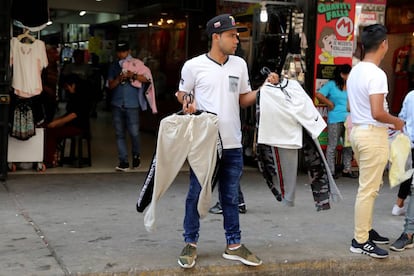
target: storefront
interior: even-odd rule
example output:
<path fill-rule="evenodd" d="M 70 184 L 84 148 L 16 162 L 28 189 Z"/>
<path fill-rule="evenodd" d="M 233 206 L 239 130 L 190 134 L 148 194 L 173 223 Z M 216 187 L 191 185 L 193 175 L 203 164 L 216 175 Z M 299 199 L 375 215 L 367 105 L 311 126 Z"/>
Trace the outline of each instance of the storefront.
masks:
<path fill-rule="evenodd" d="M 409 91 L 414 89 L 414 3 L 409 0 L 388 0 L 385 18 L 385 24 L 389 32 L 388 38 L 389 42 L 389 50 L 383 61 L 382 65 L 388 76 L 390 95 L 388 99 L 391 113 L 396 114 L 400 111 L 402 102 L 405 96 Z"/>
<path fill-rule="evenodd" d="M 414 53 L 411 49 L 414 41 L 414 6 L 410 1 L 382 0 L 354 0 L 338 1 L 334 3 L 319 0 L 317 14 L 317 35 L 316 40 L 314 81 L 315 85 L 314 94 L 325 83 L 332 78 L 332 74 L 336 65 L 346 63 L 354 66 L 361 58 L 361 45 L 359 39 L 359 34 L 364 26 L 377 23 L 386 25 L 389 32 L 388 38 L 389 49 L 380 66 L 386 71 L 388 77 L 389 89 L 388 101 L 391 113 L 398 114 L 404 97 L 413 88 Z M 315 103 L 323 116 L 327 117 L 327 109 L 325 105 L 321 105 L 315 99 Z M 325 131 L 320 138 L 321 145 L 326 145 L 327 138 Z"/>
<path fill-rule="evenodd" d="M 279 1 L 253 2 L 215 0 L 208 5 L 203 1 L 189 1 L 188 7 L 169 5 L 167 10 L 163 4 L 150 1 L 143 7 L 130 5 L 129 11 L 113 23 L 95 24 L 65 24 L 61 26 L 59 34 L 43 36 L 45 40 L 61 41 L 63 47 L 85 49 L 98 55 L 102 63 L 110 62 L 114 56 L 114 41 L 119 38 L 130 40 L 133 50 L 133 54 L 147 62 L 153 71 L 161 114 L 155 117 L 150 114 L 143 114 L 143 128 L 147 130 L 155 130 L 159 119 L 178 108 L 177 103 L 173 96 L 178 83 L 180 69 L 185 60 L 200 53 L 207 51 L 207 38 L 204 33 L 205 22 L 215 14 L 227 12 L 233 14 L 238 22 L 249 29 L 240 35 L 241 52 L 249 66 L 253 88 L 259 87 L 264 78 L 259 69 L 265 66 L 285 77 L 299 80 L 311 97 L 322 83 L 328 79 L 332 68 L 330 64 L 322 64 L 320 59 L 323 49 L 318 45 L 317 41 L 324 28 L 330 26 L 339 29 L 336 33 L 337 43 L 335 50 L 334 64 L 350 62 L 357 57 L 359 27 L 377 22 L 384 23 L 389 31 L 389 51 L 381 65 L 387 73 L 389 80 L 390 96 L 389 101 L 392 113 L 398 113 L 403 98 L 413 84 L 414 58 L 413 36 L 414 28 L 414 8 L 411 0 L 349 0 L 333 1 L 313 0 Z M 7 143 L 7 112 L 9 91 L 8 66 L 3 68 L 6 82 L 2 82 L 1 101 L 0 134 L 3 147 L 0 151 L 2 176 L 6 175 L 7 165 L 4 147 Z M 253 109 L 247 109 L 243 114 L 244 143 L 247 157 L 251 151 L 255 115 Z M 337 11 L 318 9 L 321 3 L 325 5 L 330 4 L 340 5 Z M 265 9 L 267 16 L 267 21 L 260 17 Z M 4 52 L 9 52 L 7 42 L 3 47 Z M 3 18 L 9 22 L 10 14 L 5 14 Z M 4 24 L 5 29 L 8 34 L 11 26 Z M 349 22 L 339 20 L 342 18 L 349 18 Z M 6 61 L 9 56 L 2 56 Z M 321 106 L 321 113 L 325 112 Z M 2 11 L 11 10 L 6 8 Z"/>

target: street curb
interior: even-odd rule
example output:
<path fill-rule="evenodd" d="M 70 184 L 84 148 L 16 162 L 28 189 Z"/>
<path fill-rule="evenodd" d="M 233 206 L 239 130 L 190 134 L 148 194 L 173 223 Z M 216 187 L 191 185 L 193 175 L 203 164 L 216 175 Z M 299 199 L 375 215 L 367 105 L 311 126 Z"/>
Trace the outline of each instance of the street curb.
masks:
<path fill-rule="evenodd" d="M 191 269 L 171 268 L 167 269 L 151 270 L 132 269 L 124 272 L 108 272 L 86 273 L 77 273 L 76 276 L 157 276 L 168 275 L 168 276 L 191 275 L 201 275 L 205 276 L 214 275 L 251 276 L 276 275 L 280 276 L 289 275 L 336 275 L 340 276 L 363 275 L 412 275 L 414 272 L 414 257 L 405 257 L 395 256 L 384 259 L 376 259 L 366 256 L 362 256 L 358 259 L 352 256 L 349 259 L 308 261 L 287 263 L 270 263 L 262 265 L 258 267 L 251 267 L 242 265 L 220 266 L 195 267 Z"/>

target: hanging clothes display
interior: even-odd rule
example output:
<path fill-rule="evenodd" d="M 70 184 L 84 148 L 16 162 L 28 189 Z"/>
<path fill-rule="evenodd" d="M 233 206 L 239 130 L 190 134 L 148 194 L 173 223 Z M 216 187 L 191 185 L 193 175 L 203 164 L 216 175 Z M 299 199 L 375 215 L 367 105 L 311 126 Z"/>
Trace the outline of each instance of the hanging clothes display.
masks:
<path fill-rule="evenodd" d="M 310 98 L 297 81 L 293 80 L 283 80 L 280 84 L 276 85 L 267 84 L 262 87 L 256 104 L 257 132 L 257 145 L 256 145 L 259 167 L 269 187 L 277 200 L 282 199 L 286 205 L 294 206 L 298 158 L 297 151 L 300 147 L 304 149 L 306 163 L 308 168 L 315 205 L 317 210 L 325 210 L 330 208 L 329 201 L 330 195 L 335 200 L 342 197 L 332 177 L 317 138 L 326 126 L 325 122 Z M 274 175 L 278 175 L 280 193 L 273 181 Z M 296 169 L 291 168 L 294 163 Z"/>
<path fill-rule="evenodd" d="M 294 54 L 301 54 L 302 48 L 304 46 L 302 43 L 303 35 L 304 17 L 304 13 L 300 10 L 296 8 L 294 8 L 291 13 L 290 20 L 288 26 L 289 29 L 288 34 L 289 34 L 288 45 L 289 53 Z"/>
<path fill-rule="evenodd" d="M 284 78 L 296 80 L 302 85 L 303 85 L 305 81 L 306 65 L 304 60 L 301 54 L 293 54 L 289 53 L 286 57 L 285 62 L 282 68 L 281 75 Z"/>
<path fill-rule="evenodd" d="M 10 56 L 10 64 L 13 69 L 12 87 L 14 88 L 14 93 L 20 97 L 25 98 L 29 98 L 40 94 L 42 90 L 41 71 L 48 66 L 48 62 L 45 45 L 43 41 L 36 39 L 31 43 L 23 43 L 19 38 L 14 37 L 11 39 Z M 27 35 L 20 38 L 27 38 Z"/>
<path fill-rule="evenodd" d="M 12 127 L 10 135 L 11 136 L 19 140 L 27 140 L 36 134 L 34 119 L 30 100 L 24 99 L 18 99 L 16 105 L 14 109 Z"/>
<path fill-rule="evenodd" d="M 308 48 L 307 41 L 306 37 L 303 31 L 304 19 L 304 13 L 294 8 L 291 15 L 291 24 L 289 27 L 289 35 L 288 46 L 289 52 L 284 60 L 284 63 L 282 68 L 281 75 L 284 78 L 296 80 L 302 85 L 303 85 L 305 81 L 306 65 L 304 58 L 306 49 Z"/>
<path fill-rule="evenodd" d="M 298 149 L 302 147 L 302 126 L 311 133 L 312 138 L 317 138 L 322 131 L 326 128 L 326 124 L 319 112 L 315 107 L 311 99 L 306 92 L 298 82 L 294 80 L 288 80 L 284 79 L 281 83 L 274 85 L 268 83 L 260 88 L 260 113 L 258 133 L 258 143 L 285 148 Z M 279 130 L 276 133 L 275 129 Z"/>
<path fill-rule="evenodd" d="M 253 55 L 251 67 L 252 77 L 251 76 L 252 86 L 257 86 L 261 85 L 263 81 L 263 77 L 260 73 L 261 68 L 265 66 L 269 68 L 272 71 L 280 73 L 289 49 L 289 33 L 291 30 L 291 25 L 292 7 L 287 6 L 269 5 L 267 6 L 268 18 L 267 24 L 266 22 L 263 29 L 258 23 L 257 37 L 253 36 L 254 41 L 253 42 L 255 46 L 253 50 Z"/>
<path fill-rule="evenodd" d="M 148 206 L 151 202 L 154 188 L 154 183 L 156 164 L 156 151 L 155 151 L 152 158 L 149 169 L 147 173 L 140 191 L 136 205 L 137 212 L 143 212 Z M 223 148 L 221 139 L 219 134 L 217 140 L 217 157 L 214 171 L 211 182 L 212 182 L 212 189 L 213 191 L 218 181 L 218 176 L 217 178 Z"/>
<path fill-rule="evenodd" d="M 411 49 L 411 45 L 406 45 L 399 48 L 394 51 L 393 60 L 393 64 L 395 79 L 394 92 L 392 97 L 391 108 L 391 112 L 395 114 L 399 113 L 402 105 L 403 100 L 405 96 L 409 91 L 409 62 Z"/>
<path fill-rule="evenodd" d="M 14 25 L 24 29 L 27 29 L 33 32 L 39 31 L 46 27 L 49 20 L 48 0 L 29 0 L 31 1 L 23 0 L 13 0 L 11 10 L 11 16 Z"/>
<path fill-rule="evenodd" d="M 151 203 L 144 216 L 144 224 L 147 231 L 151 231 L 155 230 L 155 223 L 157 203 L 170 186 L 186 159 L 194 172 L 201 186 L 197 209 L 201 218 L 206 217 L 211 201 L 212 179 L 215 172 L 217 156 L 218 122 L 217 115 L 206 112 L 199 112 L 198 114 L 186 115 L 173 114 L 161 120 L 159 130 L 159 134 L 157 139 L 156 160 L 153 191 Z"/>
<path fill-rule="evenodd" d="M 330 199 L 335 202 L 343 199 L 342 196 L 334 180 L 319 142 L 317 138 L 312 138 L 308 132 L 304 130 L 304 136 L 303 149 L 305 165 L 307 169 L 309 178 L 311 181 L 311 188 L 314 200 L 316 210 L 318 211 L 330 209 Z"/>

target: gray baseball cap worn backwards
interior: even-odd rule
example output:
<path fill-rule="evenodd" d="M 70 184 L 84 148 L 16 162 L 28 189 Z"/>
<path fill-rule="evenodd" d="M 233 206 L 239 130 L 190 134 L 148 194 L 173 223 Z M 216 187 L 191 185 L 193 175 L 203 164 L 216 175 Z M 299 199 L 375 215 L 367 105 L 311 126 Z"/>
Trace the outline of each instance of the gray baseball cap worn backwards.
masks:
<path fill-rule="evenodd" d="M 225 31 L 236 29 L 239 32 L 243 32 L 247 31 L 247 27 L 237 26 L 234 17 L 229 14 L 223 14 L 215 17 L 211 19 L 207 22 L 206 29 L 206 33 L 210 36 L 214 33 L 221 33 Z"/>

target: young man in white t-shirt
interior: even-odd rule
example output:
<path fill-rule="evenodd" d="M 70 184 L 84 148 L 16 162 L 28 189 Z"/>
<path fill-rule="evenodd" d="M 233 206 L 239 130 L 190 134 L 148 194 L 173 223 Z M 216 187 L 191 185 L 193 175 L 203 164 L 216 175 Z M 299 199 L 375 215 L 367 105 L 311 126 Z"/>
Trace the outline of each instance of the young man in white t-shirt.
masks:
<path fill-rule="evenodd" d="M 247 64 L 243 59 L 234 55 L 238 42 L 238 28 L 233 17 L 228 14 L 221 14 L 207 22 L 206 31 L 211 41 L 211 47 L 210 51 L 187 61 L 182 68 L 179 90 L 176 94 L 177 98 L 183 105 L 183 112 L 191 114 L 198 110 L 208 111 L 217 114 L 219 130 L 223 145 L 223 152 L 220 164 L 220 170 L 218 175 L 219 181 L 218 187 L 223 211 L 225 235 L 227 245 L 222 256 L 227 259 L 240 261 L 246 265 L 255 266 L 261 265 L 262 261 L 241 244 L 241 233 L 239 225 L 238 194 L 243 165 L 241 137 L 240 107 L 246 107 L 255 103 L 257 90 L 251 92 Z M 197 255 L 196 251 L 200 226 L 197 208 L 198 197 L 201 187 L 194 173 L 190 170 L 190 187 L 186 202 L 184 225 L 184 240 L 186 244 L 178 260 L 179 265 L 184 268 L 190 268 L 194 266 Z M 276 73 L 271 73 L 266 80 L 272 83 L 277 83 L 279 79 Z M 190 93 L 194 95 L 194 101 L 190 103 L 185 95 Z"/>
<path fill-rule="evenodd" d="M 382 182 L 383 173 L 389 157 L 388 128 L 399 130 L 403 128 L 404 122 L 399 118 L 389 114 L 386 98 L 388 91 L 387 77 L 384 71 L 378 67 L 388 50 L 387 31 L 382 24 L 374 24 L 364 28 L 361 34 L 361 39 L 365 53 L 364 59 L 352 69 L 347 81 L 347 85 L 350 110 L 353 126 L 350 139 L 356 160 L 359 166 L 359 187 L 355 202 L 354 229 L 354 237 L 350 248 L 350 252 L 365 254 L 375 258 L 384 258 L 388 257 L 388 252 L 375 244 L 388 244 L 389 239 L 378 234 L 372 227 L 373 212 L 375 200 Z"/>

